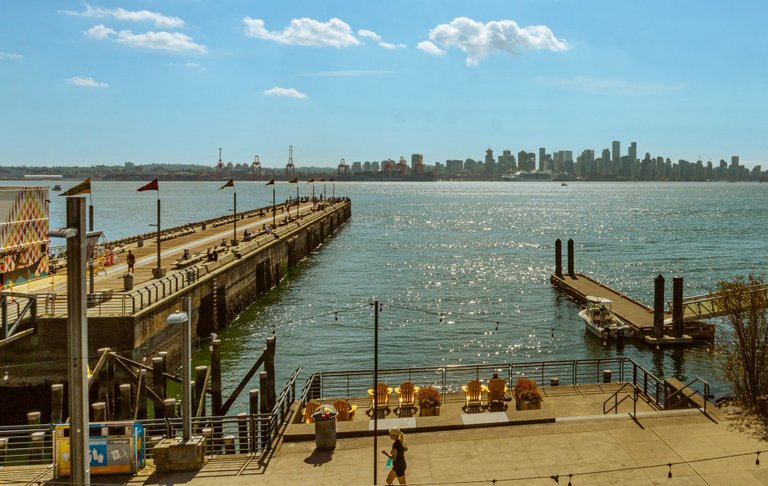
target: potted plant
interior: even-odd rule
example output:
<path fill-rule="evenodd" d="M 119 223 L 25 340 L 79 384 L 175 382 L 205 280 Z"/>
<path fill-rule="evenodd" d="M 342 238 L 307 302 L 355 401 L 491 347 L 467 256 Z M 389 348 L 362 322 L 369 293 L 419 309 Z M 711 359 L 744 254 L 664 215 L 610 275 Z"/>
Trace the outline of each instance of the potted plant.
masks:
<path fill-rule="evenodd" d="M 516 405 L 516 410 L 523 410 L 540 409 L 541 405 L 542 397 L 535 381 L 524 377 L 522 377 L 517 380 L 514 390 Z"/>
<path fill-rule="evenodd" d="M 435 416 L 439 415 L 439 409 L 441 402 L 441 393 L 435 386 L 425 386 L 420 388 L 417 394 L 417 398 L 419 407 L 419 412 L 420 416 Z"/>

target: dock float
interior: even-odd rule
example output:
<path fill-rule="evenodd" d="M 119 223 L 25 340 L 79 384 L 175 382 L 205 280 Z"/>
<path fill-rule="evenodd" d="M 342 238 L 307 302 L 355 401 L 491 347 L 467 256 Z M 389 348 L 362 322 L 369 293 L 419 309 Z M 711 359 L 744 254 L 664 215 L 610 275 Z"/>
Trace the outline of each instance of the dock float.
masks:
<path fill-rule="evenodd" d="M 614 314 L 632 328 L 631 336 L 653 346 L 662 345 L 692 344 L 696 341 L 711 341 L 714 337 L 714 325 L 698 321 L 695 315 L 688 313 L 684 316 L 683 291 L 683 277 L 673 277 L 673 303 L 671 312 L 664 310 L 664 277 L 660 275 L 654 279 L 654 307 L 652 308 L 586 275 L 574 272 L 574 245 L 572 239 L 568 240 L 568 265 L 567 272 L 563 273 L 561 250 L 562 244 L 560 238 L 556 242 L 556 269 L 549 279 L 552 285 L 563 292 L 580 305 L 586 305 L 588 295 L 612 300 Z"/>

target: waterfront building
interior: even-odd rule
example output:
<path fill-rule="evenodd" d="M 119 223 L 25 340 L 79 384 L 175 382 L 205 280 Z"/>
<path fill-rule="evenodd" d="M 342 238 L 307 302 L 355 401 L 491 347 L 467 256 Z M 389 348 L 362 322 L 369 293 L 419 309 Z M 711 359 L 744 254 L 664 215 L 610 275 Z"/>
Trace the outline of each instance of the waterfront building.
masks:
<path fill-rule="evenodd" d="M 352 165 L 352 172 L 353 174 L 362 172 L 362 163 L 359 161 L 355 161 Z"/>
<path fill-rule="evenodd" d="M 545 167 L 547 157 L 545 148 L 541 147 L 540 149 L 539 147 L 539 165 L 537 170 L 542 171 L 546 170 L 546 165 Z"/>
<path fill-rule="evenodd" d="M 612 142 L 612 161 L 613 163 L 615 168 L 618 169 L 619 167 L 620 160 L 621 156 L 620 151 L 620 141 L 616 140 Z"/>
<path fill-rule="evenodd" d="M 484 173 L 489 176 L 491 176 L 495 173 L 496 167 L 495 160 L 493 155 L 493 151 L 491 148 L 487 148 L 485 156 L 484 169 Z"/>

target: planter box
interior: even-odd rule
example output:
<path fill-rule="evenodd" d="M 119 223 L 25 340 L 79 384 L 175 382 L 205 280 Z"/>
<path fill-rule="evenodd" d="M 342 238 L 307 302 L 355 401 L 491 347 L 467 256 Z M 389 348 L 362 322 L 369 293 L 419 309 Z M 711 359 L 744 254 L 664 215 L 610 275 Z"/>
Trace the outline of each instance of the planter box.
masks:
<path fill-rule="evenodd" d="M 516 402 L 516 406 L 517 410 L 537 410 L 541 409 L 541 402 L 533 402 L 522 400 L 524 401 L 518 401 Z"/>
<path fill-rule="evenodd" d="M 439 405 L 438 407 L 421 407 L 419 411 L 419 416 L 423 417 L 430 416 L 439 416 L 440 409 Z"/>

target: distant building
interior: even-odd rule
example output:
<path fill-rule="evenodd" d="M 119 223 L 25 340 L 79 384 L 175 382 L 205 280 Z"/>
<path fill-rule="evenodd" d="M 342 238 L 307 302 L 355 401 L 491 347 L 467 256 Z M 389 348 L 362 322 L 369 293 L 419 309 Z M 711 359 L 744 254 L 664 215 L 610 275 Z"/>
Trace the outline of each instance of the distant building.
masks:
<path fill-rule="evenodd" d="M 446 160 L 446 173 L 449 175 L 456 175 L 460 173 L 463 169 L 464 164 L 462 160 L 455 159 L 453 160 Z"/>
<path fill-rule="evenodd" d="M 539 150 L 539 161 L 538 170 L 540 171 L 544 171 L 548 168 L 545 167 L 546 160 L 547 158 L 546 153 L 546 149 L 542 146 Z"/>

